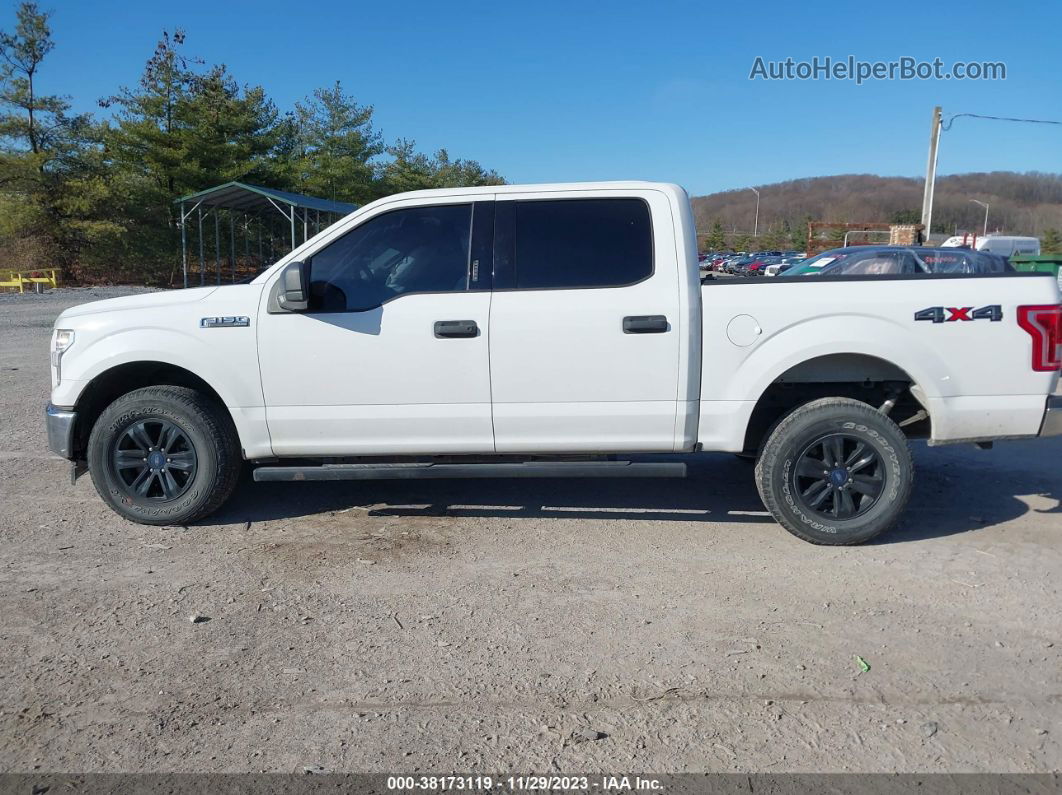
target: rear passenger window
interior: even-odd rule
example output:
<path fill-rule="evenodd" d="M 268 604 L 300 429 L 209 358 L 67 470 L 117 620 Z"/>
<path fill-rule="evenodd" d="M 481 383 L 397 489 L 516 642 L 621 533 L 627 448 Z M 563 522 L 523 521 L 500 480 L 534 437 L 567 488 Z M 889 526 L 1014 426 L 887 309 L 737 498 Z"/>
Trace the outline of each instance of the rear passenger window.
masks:
<path fill-rule="evenodd" d="M 649 208 L 643 200 L 630 198 L 539 200 L 517 202 L 515 224 L 515 279 L 517 288 L 577 288 L 616 287 L 633 284 L 650 276 L 653 271 L 652 235 Z"/>

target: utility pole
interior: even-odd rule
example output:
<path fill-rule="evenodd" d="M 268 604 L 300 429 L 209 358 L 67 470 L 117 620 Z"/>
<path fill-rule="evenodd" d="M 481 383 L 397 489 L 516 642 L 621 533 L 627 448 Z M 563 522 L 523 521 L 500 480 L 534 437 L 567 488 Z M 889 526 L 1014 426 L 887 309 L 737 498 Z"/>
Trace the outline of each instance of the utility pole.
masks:
<path fill-rule="evenodd" d="M 758 222 L 760 202 L 760 192 L 755 188 L 750 187 L 749 189 L 753 191 L 756 195 L 756 205 L 754 225 L 754 232 L 753 236 L 758 238 Z"/>
<path fill-rule="evenodd" d="M 931 226 L 939 139 L 941 124 L 941 106 L 935 106 L 933 111 L 926 177 L 924 192 L 921 220 L 927 240 L 931 231 Z"/>
<path fill-rule="evenodd" d="M 985 211 L 984 217 L 983 234 L 982 236 L 987 236 L 987 230 L 989 207 L 989 203 L 983 202 L 972 198 L 969 202 L 977 204 L 984 207 Z"/>

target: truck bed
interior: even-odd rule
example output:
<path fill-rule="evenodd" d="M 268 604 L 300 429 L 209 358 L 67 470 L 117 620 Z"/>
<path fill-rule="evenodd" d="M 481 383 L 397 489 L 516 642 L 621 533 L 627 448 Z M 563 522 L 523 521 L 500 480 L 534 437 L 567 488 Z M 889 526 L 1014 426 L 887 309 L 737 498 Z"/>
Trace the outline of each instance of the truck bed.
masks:
<path fill-rule="evenodd" d="M 827 380 L 858 382 L 879 380 L 884 376 L 909 379 L 932 419 L 930 439 L 935 442 L 1036 435 L 1043 418 L 1045 397 L 1056 389 L 1058 372 L 1037 372 L 1031 368 L 1031 337 L 1017 322 L 1018 306 L 1059 304 L 1058 285 L 1049 274 L 1007 273 L 978 276 L 958 275 L 804 277 L 798 278 L 711 280 L 702 285 L 702 373 L 698 441 L 707 449 L 742 450 L 744 430 L 758 398 L 771 384 Z"/>

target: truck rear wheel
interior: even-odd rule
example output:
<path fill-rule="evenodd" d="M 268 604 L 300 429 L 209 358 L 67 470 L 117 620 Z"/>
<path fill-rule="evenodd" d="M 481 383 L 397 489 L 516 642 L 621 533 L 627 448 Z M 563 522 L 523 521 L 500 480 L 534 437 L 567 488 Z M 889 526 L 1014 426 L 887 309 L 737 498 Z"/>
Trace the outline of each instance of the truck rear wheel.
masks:
<path fill-rule="evenodd" d="M 106 408 L 92 428 L 88 444 L 89 469 L 96 489 L 105 502 L 121 516 L 141 524 L 156 525 L 184 524 L 206 516 L 222 505 L 236 485 L 241 465 L 239 446 L 234 428 L 221 407 L 194 390 L 175 386 L 155 386 L 135 390 L 119 398 Z"/>
<path fill-rule="evenodd" d="M 772 429 L 755 468 L 757 487 L 765 506 L 779 523 L 799 538 L 816 544 L 845 545 L 864 543 L 897 523 L 910 495 L 914 467 L 905 436 L 892 420 L 866 403 L 846 398 L 824 398 L 807 403 L 791 412 Z"/>

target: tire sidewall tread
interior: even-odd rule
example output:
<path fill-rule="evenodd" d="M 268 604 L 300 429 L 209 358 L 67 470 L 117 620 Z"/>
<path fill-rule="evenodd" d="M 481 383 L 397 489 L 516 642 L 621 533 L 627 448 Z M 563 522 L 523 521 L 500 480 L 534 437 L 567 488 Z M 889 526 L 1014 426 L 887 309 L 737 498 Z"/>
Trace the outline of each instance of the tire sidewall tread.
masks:
<path fill-rule="evenodd" d="M 888 417 L 866 403 L 848 398 L 822 398 L 802 405 L 778 421 L 770 432 L 756 465 L 755 480 L 762 501 L 772 516 L 792 534 L 811 543 L 827 545 L 851 545 L 863 543 L 892 528 L 898 522 L 910 495 L 913 477 L 913 463 L 907 441 L 901 429 Z M 799 455 L 814 438 L 831 432 L 841 432 L 869 443 L 880 455 L 886 467 L 885 491 L 868 512 L 852 519 L 828 521 L 806 512 L 791 495 L 789 474 Z"/>
<path fill-rule="evenodd" d="M 92 428 L 88 444 L 88 464 L 94 485 L 101 498 L 119 515 L 138 523 L 152 525 L 181 525 L 202 518 L 216 510 L 231 494 L 236 484 L 242 463 L 235 429 L 224 409 L 195 390 L 174 386 L 153 386 L 134 390 L 118 398 L 104 410 Z M 175 423 L 187 433 L 196 451 L 198 468 L 190 488 L 177 499 L 156 504 L 141 504 L 131 499 L 118 488 L 107 460 L 116 436 L 135 421 L 160 417 Z"/>

